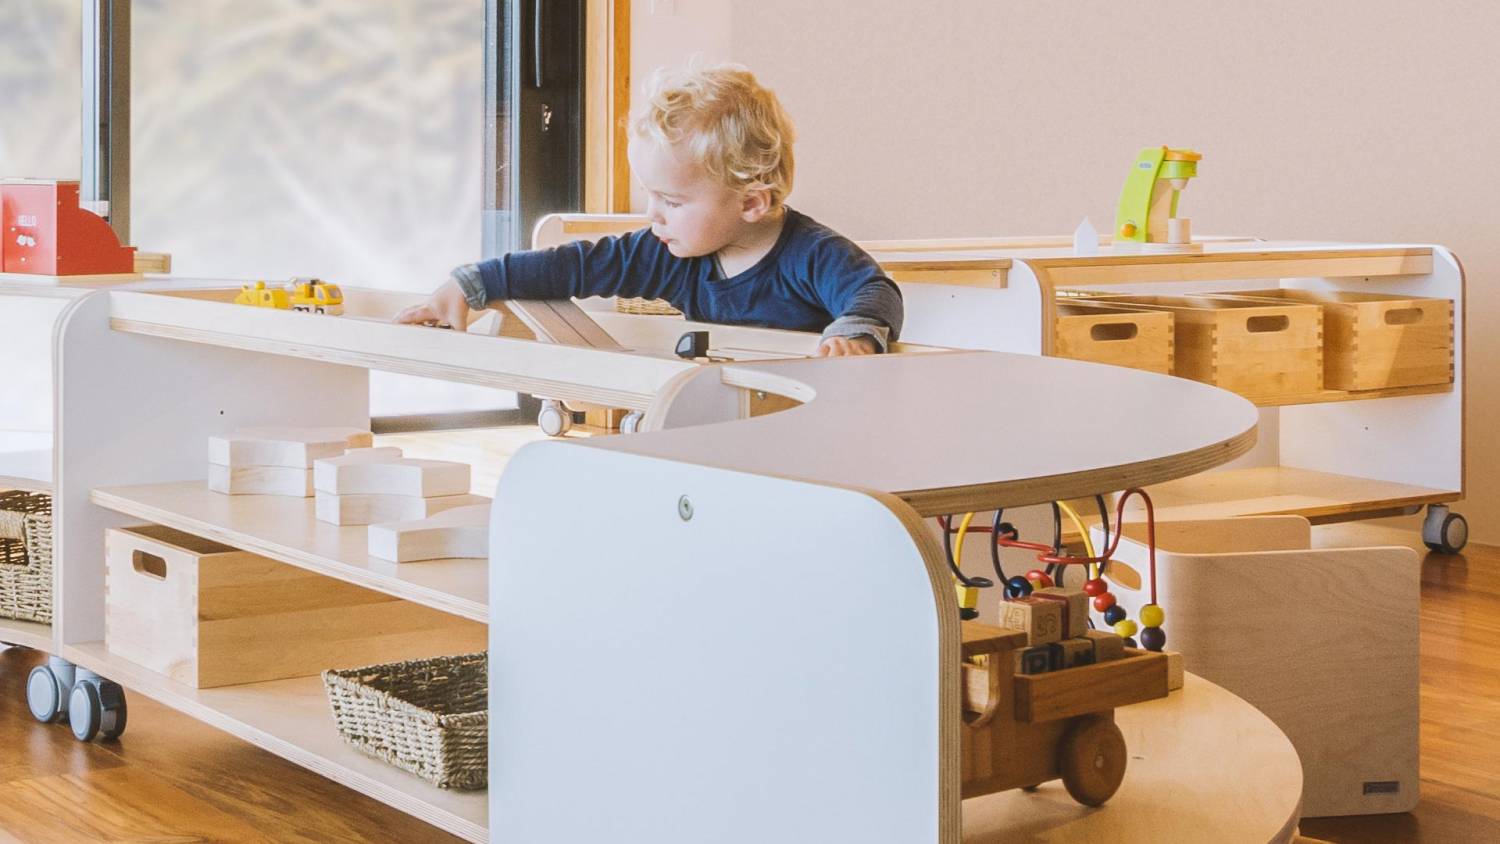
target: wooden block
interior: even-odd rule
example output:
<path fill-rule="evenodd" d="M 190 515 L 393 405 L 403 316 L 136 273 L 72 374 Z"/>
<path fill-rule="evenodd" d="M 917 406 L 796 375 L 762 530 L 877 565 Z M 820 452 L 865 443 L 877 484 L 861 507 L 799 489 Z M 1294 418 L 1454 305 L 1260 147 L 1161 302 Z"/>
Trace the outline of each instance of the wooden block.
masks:
<path fill-rule="evenodd" d="M 235 468 L 216 464 L 209 464 L 208 485 L 210 490 L 228 495 L 276 495 L 294 497 L 309 497 L 313 495 L 313 473 L 311 469 L 267 466 L 251 466 Z"/>
<path fill-rule="evenodd" d="M 111 652 L 186 685 L 204 688 L 314 675 L 330 667 L 349 667 L 485 647 L 485 625 L 168 528 L 148 525 L 106 531 L 105 643 Z"/>
<path fill-rule="evenodd" d="M 988 625 L 975 621 L 962 621 L 960 625 L 961 639 L 961 653 L 966 658 L 991 653 L 999 653 L 1025 646 L 1025 634 L 1019 631 Z"/>
<path fill-rule="evenodd" d="M 368 548 L 371 556 L 400 563 L 452 558 L 487 558 L 490 504 L 455 508 L 422 520 L 369 525 Z"/>
<path fill-rule="evenodd" d="M 489 499 L 470 494 L 430 497 L 361 494 L 339 495 L 316 491 L 315 516 L 321 521 L 342 526 L 363 525 L 420 520 L 456 507 L 488 504 Z"/>
<path fill-rule="evenodd" d="M 1061 668 L 1062 653 L 1059 643 L 1053 642 L 1013 651 L 1015 674 L 1022 675 L 1040 674 Z"/>
<path fill-rule="evenodd" d="M 1068 589 L 1061 587 L 1049 587 L 1034 591 L 1031 596 L 1059 602 L 1063 608 L 1062 623 L 1062 638 L 1074 638 L 1084 636 L 1088 629 L 1088 619 L 1089 597 L 1080 589 Z"/>
<path fill-rule="evenodd" d="M 1094 660 L 1097 664 L 1122 658 L 1124 654 L 1124 638 L 1109 632 L 1098 630 L 1090 630 L 1085 632 L 1085 637 L 1093 643 L 1094 651 Z"/>
<path fill-rule="evenodd" d="M 395 495 L 430 497 L 466 494 L 470 489 L 470 468 L 468 464 L 447 461 L 421 460 L 403 457 L 399 448 L 379 448 L 351 450 L 343 456 L 319 460 L 314 465 L 314 486 L 317 491 L 339 495 L 360 494 Z"/>
<path fill-rule="evenodd" d="M 1172 651 L 1163 651 L 1168 660 L 1168 690 L 1177 690 L 1183 688 L 1184 682 L 1184 665 L 1183 656 L 1180 652 Z"/>
<path fill-rule="evenodd" d="M 239 429 L 228 435 L 209 438 L 209 463 L 231 467 L 268 466 L 310 468 L 316 460 L 342 455 L 347 449 L 371 447 L 373 435 L 367 430 L 350 427 L 263 427 Z"/>
<path fill-rule="evenodd" d="M 1130 649 L 1124 658 L 1068 670 L 1015 677 L 1015 714 L 1018 721 L 1029 722 L 1048 721 L 1099 712 L 1168 695 L 1166 657 L 1160 654 Z"/>
<path fill-rule="evenodd" d="M 1027 634 L 1027 644 L 1032 646 L 1059 641 L 1062 637 L 1062 608 L 1058 602 L 1037 598 L 1028 597 L 1004 601 L 1000 606 L 1000 626 L 1022 631 Z"/>
<path fill-rule="evenodd" d="M 1058 644 L 1060 655 L 1058 667 L 1064 669 L 1095 664 L 1095 650 L 1094 641 L 1086 637 L 1066 638 Z"/>

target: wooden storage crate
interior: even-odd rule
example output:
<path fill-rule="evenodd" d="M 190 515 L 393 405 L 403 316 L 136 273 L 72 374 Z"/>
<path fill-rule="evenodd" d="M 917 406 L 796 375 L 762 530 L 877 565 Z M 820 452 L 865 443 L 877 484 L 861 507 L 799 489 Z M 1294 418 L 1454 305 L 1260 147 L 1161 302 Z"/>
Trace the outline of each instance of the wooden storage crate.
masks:
<path fill-rule="evenodd" d="M 1134 309 L 1124 306 L 1102 306 L 1084 298 L 1068 297 L 1057 299 L 1053 355 L 1060 357 L 1114 365 L 1167 374 L 1172 374 L 1174 349 L 1173 328 L 1174 314 L 1163 310 Z"/>
<path fill-rule="evenodd" d="M 1174 374 L 1230 390 L 1252 400 L 1268 400 L 1313 395 L 1323 388 L 1322 339 L 1322 308 L 1312 304 L 1241 300 L 1200 295 L 1179 297 L 1157 296 L 1100 296 L 1089 301 L 1168 311 L 1174 315 Z"/>
<path fill-rule="evenodd" d="M 106 646 L 112 653 L 187 685 L 204 688 L 320 674 L 325 669 L 428 656 L 461 649 L 478 650 L 485 646 L 485 626 L 468 620 L 162 526 L 150 525 L 106 531 Z"/>
<path fill-rule="evenodd" d="M 1324 383 L 1327 388 L 1353 391 L 1453 383 L 1454 375 L 1454 328 L 1452 300 L 1338 291 L 1311 291 L 1295 289 L 1271 289 L 1228 294 L 1215 294 L 1215 298 L 1229 298 L 1251 301 L 1269 300 L 1316 304 L 1323 308 L 1324 334 Z"/>

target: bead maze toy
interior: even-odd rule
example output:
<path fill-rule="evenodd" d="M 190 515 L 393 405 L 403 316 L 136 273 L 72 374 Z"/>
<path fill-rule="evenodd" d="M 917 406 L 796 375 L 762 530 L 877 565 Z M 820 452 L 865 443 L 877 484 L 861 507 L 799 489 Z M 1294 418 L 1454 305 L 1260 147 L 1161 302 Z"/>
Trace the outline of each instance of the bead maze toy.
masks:
<path fill-rule="evenodd" d="M 53 276 L 132 275 L 135 271 L 135 247 L 122 246 L 106 220 L 80 207 L 78 181 L 9 179 L 0 181 L 0 250 L 0 271 L 7 273 Z"/>
<path fill-rule="evenodd" d="M 960 568 L 963 542 L 975 514 L 967 513 L 954 530 L 951 517 L 939 519 L 961 612 L 965 728 L 962 733 L 962 777 L 964 798 L 1061 779 L 1069 794 L 1082 805 L 1099 806 L 1110 798 L 1123 781 L 1127 757 L 1124 739 L 1113 720 L 1113 708 L 1165 696 L 1174 685 L 1172 660 L 1165 654 L 1164 611 L 1155 602 L 1154 564 L 1152 568 L 1152 602 L 1139 609 L 1140 624 L 1128 618 L 1102 576 L 1102 569 L 1121 542 L 1123 530 L 1108 531 L 1109 516 L 1101 495 L 1097 500 L 1108 546 L 1098 555 L 1076 511 L 1065 502 L 1054 502 L 1055 532 L 1053 545 L 1023 542 L 998 509 L 990 532 L 993 568 L 1005 591 L 997 627 L 977 623 L 977 593 L 997 581 L 965 575 Z M 1007 578 L 998 553 L 1001 547 L 1029 550 L 1046 566 Z M 1063 555 L 1060 524 L 1064 512 L 1079 526 L 1085 543 L 1085 557 Z M 1134 488 L 1120 496 L 1114 525 L 1120 526 L 1125 500 L 1139 495 L 1147 511 L 1148 548 L 1155 548 L 1150 498 Z M 1081 590 L 1061 586 L 1068 565 L 1084 565 L 1089 575 Z M 1090 603 L 1114 632 L 1091 629 Z M 1139 632 L 1144 651 L 1133 637 Z"/>
<path fill-rule="evenodd" d="M 1187 149 L 1173 149 L 1163 146 L 1143 149 L 1132 166 L 1123 188 L 1117 212 L 1114 241 L 1115 246 L 1137 245 L 1142 251 L 1165 252 L 1201 251 L 1203 246 L 1191 242 L 1190 219 L 1177 216 L 1178 200 L 1188 181 L 1196 175 L 1201 154 Z"/>

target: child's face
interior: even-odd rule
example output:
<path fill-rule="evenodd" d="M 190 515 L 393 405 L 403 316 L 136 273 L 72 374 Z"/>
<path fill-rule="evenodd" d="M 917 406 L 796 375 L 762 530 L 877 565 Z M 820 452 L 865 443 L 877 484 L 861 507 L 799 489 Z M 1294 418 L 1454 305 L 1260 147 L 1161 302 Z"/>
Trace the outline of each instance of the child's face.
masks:
<path fill-rule="evenodd" d="M 663 241 L 674 256 L 693 257 L 716 253 L 733 242 L 749 223 L 756 222 L 765 212 L 757 210 L 758 203 L 748 202 L 745 193 L 725 186 L 695 163 L 677 154 L 671 147 L 649 139 L 635 138 L 630 145 L 629 156 L 632 170 L 646 191 L 648 199 L 647 215 L 654 235 Z"/>

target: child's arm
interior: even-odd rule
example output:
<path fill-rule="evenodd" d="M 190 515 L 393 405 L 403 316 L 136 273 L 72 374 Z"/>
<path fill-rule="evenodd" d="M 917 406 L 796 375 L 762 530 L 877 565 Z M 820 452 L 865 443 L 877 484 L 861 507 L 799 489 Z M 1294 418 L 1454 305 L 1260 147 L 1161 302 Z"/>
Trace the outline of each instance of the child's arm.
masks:
<path fill-rule="evenodd" d="M 490 303 L 511 299 L 562 299 L 574 297 L 615 296 L 663 298 L 662 292 L 671 286 L 665 248 L 646 229 L 619 237 L 605 237 L 596 242 L 576 242 L 549 249 L 512 252 L 504 256 L 454 268 L 451 278 L 436 289 L 427 302 L 396 314 L 396 322 L 463 326 L 469 309 L 487 308 Z"/>
<path fill-rule="evenodd" d="M 904 315 L 902 299 L 898 288 L 884 273 L 874 259 L 847 239 L 836 237 L 821 241 L 813 251 L 813 276 L 819 297 L 835 319 L 824 331 L 818 352 L 819 356 L 883 353 L 899 337 Z"/>

